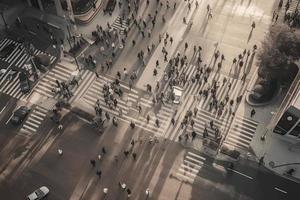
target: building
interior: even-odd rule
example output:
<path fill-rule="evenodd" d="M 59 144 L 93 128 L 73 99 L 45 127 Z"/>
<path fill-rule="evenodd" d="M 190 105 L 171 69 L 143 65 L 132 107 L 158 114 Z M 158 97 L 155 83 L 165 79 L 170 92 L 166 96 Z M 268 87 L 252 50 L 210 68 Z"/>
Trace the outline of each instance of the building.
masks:
<path fill-rule="evenodd" d="M 27 0 L 28 5 L 32 7 L 36 8 L 42 11 L 44 11 L 48 13 L 57 15 L 58 16 L 62 17 L 66 14 L 65 13 L 63 9 L 61 0 Z M 69 1 L 71 0 L 67 0 L 67 2 Z M 64 2 L 66 2 L 65 0 Z"/>
<path fill-rule="evenodd" d="M 280 117 L 273 130 L 274 133 L 284 136 L 284 139 L 291 139 L 293 140 L 297 138 L 300 138 L 300 90 L 298 90 L 296 94 Z"/>

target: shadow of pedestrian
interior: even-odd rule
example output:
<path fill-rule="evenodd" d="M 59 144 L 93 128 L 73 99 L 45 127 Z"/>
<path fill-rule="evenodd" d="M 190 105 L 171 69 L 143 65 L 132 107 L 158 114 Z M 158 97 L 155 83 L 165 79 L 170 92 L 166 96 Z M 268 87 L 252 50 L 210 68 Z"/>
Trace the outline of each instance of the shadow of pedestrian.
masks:
<path fill-rule="evenodd" d="M 253 33 L 253 29 L 251 29 L 250 33 L 247 40 L 247 42 L 248 44 L 251 38 Z"/>

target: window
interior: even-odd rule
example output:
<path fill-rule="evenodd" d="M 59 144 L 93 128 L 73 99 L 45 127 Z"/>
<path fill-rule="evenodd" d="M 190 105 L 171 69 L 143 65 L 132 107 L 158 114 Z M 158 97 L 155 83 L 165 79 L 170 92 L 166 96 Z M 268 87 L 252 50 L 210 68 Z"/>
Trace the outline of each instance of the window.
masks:
<path fill-rule="evenodd" d="M 286 111 L 282 116 L 276 126 L 274 130 L 274 132 L 279 134 L 284 135 L 293 127 L 298 120 L 299 118 L 294 115 L 288 111 Z"/>

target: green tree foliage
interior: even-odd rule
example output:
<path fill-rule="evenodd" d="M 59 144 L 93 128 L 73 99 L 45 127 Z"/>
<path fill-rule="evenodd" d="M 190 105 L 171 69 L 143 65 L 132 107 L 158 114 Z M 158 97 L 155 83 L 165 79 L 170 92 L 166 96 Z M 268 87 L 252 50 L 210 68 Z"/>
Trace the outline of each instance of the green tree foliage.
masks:
<path fill-rule="evenodd" d="M 280 81 L 282 76 L 283 78 L 289 71 L 289 63 L 292 63 L 300 59 L 300 31 L 298 30 L 292 29 L 286 25 L 277 25 L 271 27 L 268 35 L 262 43 L 260 50 L 257 55 L 258 63 L 260 67 L 259 72 L 259 76 L 263 77 L 270 80 L 275 79 Z"/>

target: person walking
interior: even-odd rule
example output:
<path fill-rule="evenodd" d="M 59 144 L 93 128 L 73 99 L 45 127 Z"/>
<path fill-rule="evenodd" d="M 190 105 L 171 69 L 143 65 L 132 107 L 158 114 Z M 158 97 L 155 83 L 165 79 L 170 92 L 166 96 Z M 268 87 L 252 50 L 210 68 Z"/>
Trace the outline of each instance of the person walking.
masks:
<path fill-rule="evenodd" d="M 126 184 L 123 182 L 124 183 L 119 182 L 119 186 L 124 192 L 126 188 Z"/>
<path fill-rule="evenodd" d="M 192 131 L 192 135 L 191 133 L 192 137 L 192 141 L 196 138 L 196 134 L 197 135 L 195 131 Z"/>
<path fill-rule="evenodd" d="M 159 120 L 157 118 L 155 122 L 157 127 L 159 128 L 160 124 L 159 125 Z"/>
<path fill-rule="evenodd" d="M 171 122 L 173 125 L 174 126 L 175 125 L 175 121 L 174 117 L 172 117 Z"/>
<path fill-rule="evenodd" d="M 102 174 L 101 170 L 97 170 L 96 173 L 96 174 L 100 180 Z"/>
<path fill-rule="evenodd" d="M 58 149 L 58 153 L 60 157 L 61 155 L 62 157 L 63 153 L 62 149 Z"/>
<path fill-rule="evenodd" d="M 253 32 L 253 29 L 255 29 L 256 25 L 254 21 L 253 20 L 251 27 Z"/>
<path fill-rule="evenodd" d="M 250 115 L 251 119 L 256 113 L 255 109 L 252 109 Z"/>
<path fill-rule="evenodd" d="M 131 120 L 130 126 L 133 130 L 135 127 L 134 121 L 133 123 Z"/>
<path fill-rule="evenodd" d="M 108 188 L 104 188 L 103 191 L 105 197 L 108 193 Z"/>
<path fill-rule="evenodd" d="M 138 155 L 134 152 L 135 153 L 132 153 L 133 160 L 135 161 L 137 156 Z"/>
<path fill-rule="evenodd" d="M 128 187 L 126 191 L 127 191 L 127 197 L 130 198 L 132 193 L 130 189 Z"/>
<path fill-rule="evenodd" d="M 102 153 L 104 156 L 107 152 L 105 148 L 106 147 L 102 147 Z"/>
<path fill-rule="evenodd" d="M 148 187 L 145 192 L 146 196 L 147 199 L 150 195 L 150 191 Z"/>
<path fill-rule="evenodd" d="M 93 168 L 94 166 L 95 168 L 96 163 L 97 162 L 93 159 L 91 160 L 90 161 L 90 162 Z"/>

